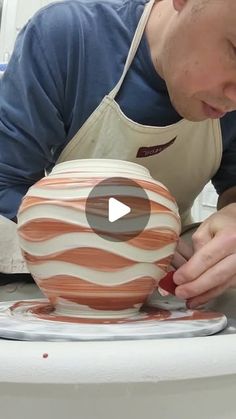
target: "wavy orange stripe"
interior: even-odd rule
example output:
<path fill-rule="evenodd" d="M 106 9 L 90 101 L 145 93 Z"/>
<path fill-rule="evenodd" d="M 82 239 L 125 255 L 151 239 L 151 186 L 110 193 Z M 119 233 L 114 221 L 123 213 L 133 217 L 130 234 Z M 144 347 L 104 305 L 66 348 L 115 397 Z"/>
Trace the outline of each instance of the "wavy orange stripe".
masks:
<path fill-rule="evenodd" d="M 86 205 L 87 200 L 83 198 L 80 199 L 78 198 L 67 200 L 53 199 L 47 198 L 42 198 L 26 196 L 19 212 L 21 214 L 26 210 L 35 206 L 40 205 L 56 205 L 62 207 L 67 207 L 71 209 L 74 209 L 85 212 L 86 211 L 92 214 L 98 215 L 102 216 L 107 217 L 108 213 L 108 202 L 107 197 L 100 197 L 89 200 L 89 209 Z M 172 210 L 161 204 L 150 200 L 148 206 L 146 200 L 142 198 L 136 197 L 115 196 L 119 200 L 125 204 L 129 206 L 132 210 L 128 217 L 132 218 L 136 216 L 143 215 L 149 210 L 149 204 L 150 206 L 150 214 L 160 213 L 161 212 L 168 213 L 172 213 Z"/>
<path fill-rule="evenodd" d="M 63 185 L 63 184 L 72 186 L 72 185 L 76 187 L 77 185 L 83 187 L 88 186 L 92 187 L 101 182 L 102 181 L 107 180 L 102 177 L 87 177 L 78 178 L 80 177 L 62 178 L 64 176 L 55 178 L 51 177 L 43 178 L 33 186 L 41 187 L 56 188 L 57 185 Z M 175 200 L 164 187 L 160 186 L 148 181 L 131 178 L 136 183 L 142 188 L 147 190 L 152 191 L 164 197 L 173 202 L 175 202 Z M 111 180 L 105 185 L 113 187 L 118 185 L 116 177 L 112 178 L 108 178 Z M 119 186 L 127 187 L 127 179 L 119 178 Z"/>
<path fill-rule="evenodd" d="M 39 220 L 29 221 L 29 222 L 18 228 L 18 234 L 25 240 L 31 242 L 40 242 L 49 240 L 64 234 L 75 233 L 82 233 L 95 234 L 92 230 L 86 227 L 71 224 L 51 219 Z M 166 230 L 148 229 L 150 230 L 144 230 L 137 236 L 127 241 L 129 244 L 135 247 L 148 250 L 156 250 L 171 243 L 175 243 L 179 236 L 174 232 Z M 119 240 L 127 240 L 126 234 L 118 234 L 106 233 L 110 238 L 114 237 Z"/>
<path fill-rule="evenodd" d="M 61 252 L 53 253 L 43 256 L 35 256 L 30 254 L 26 252 L 23 252 L 23 256 L 29 263 L 34 264 L 42 263 L 46 261 L 59 261 L 64 262 L 71 263 L 85 267 L 91 268 L 91 257 L 92 259 L 92 269 L 100 271 L 115 271 L 122 268 L 129 267 L 137 263 L 136 262 L 124 257 L 115 254 L 107 251 L 90 247 L 71 249 Z"/>
<path fill-rule="evenodd" d="M 134 265 L 138 262 L 132 260 L 110 252 L 103 250 L 90 247 L 88 248 L 82 248 L 70 249 L 63 252 L 52 253 L 47 255 L 41 256 L 35 256 L 23 251 L 24 259 L 31 264 L 38 264 L 43 263 L 47 261 L 57 261 L 69 263 L 89 268 L 91 268 L 91 257 L 92 259 L 92 269 L 99 271 L 110 272 L 116 271 L 116 270 L 129 267 Z M 158 260 L 151 263 L 166 270 L 172 258 L 172 254 L 171 256 Z"/>
<path fill-rule="evenodd" d="M 87 178 L 83 176 L 84 177 L 76 177 L 62 178 L 56 177 L 58 178 L 48 177 L 42 179 L 33 185 L 43 189 L 46 187 L 49 187 L 53 189 L 57 189 L 58 185 L 62 186 L 65 185 L 65 187 L 92 187 L 104 180 L 103 176 L 102 178 L 94 177 L 95 178 L 89 177 Z"/>
<path fill-rule="evenodd" d="M 142 304 L 144 299 L 146 300 L 151 294 L 156 285 L 155 279 L 148 277 L 144 277 L 136 279 L 128 283 L 123 284 L 119 286 L 104 286 L 90 283 L 81 279 L 75 277 L 64 275 L 59 275 L 41 280 L 36 280 L 41 289 L 47 296 L 53 305 L 57 304 L 58 299 L 61 298 L 68 301 L 87 306 L 97 310 L 121 310 L 128 309 L 138 304 Z"/>

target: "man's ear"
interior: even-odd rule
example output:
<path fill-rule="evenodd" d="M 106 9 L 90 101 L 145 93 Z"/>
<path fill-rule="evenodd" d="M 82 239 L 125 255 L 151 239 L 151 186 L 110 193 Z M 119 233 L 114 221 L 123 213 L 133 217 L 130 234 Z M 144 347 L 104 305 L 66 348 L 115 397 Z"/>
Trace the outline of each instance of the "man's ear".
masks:
<path fill-rule="evenodd" d="M 186 4 L 188 0 L 172 0 L 173 2 L 173 6 L 176 11 L 180 12 Z"/>

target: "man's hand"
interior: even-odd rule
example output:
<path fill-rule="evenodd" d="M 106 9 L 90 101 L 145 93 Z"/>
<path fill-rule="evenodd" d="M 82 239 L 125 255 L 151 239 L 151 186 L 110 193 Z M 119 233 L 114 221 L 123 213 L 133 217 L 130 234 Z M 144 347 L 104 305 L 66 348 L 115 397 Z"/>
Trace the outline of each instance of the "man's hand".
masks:
<path fill-rule="evenodd" d="M 194 252 L 192 244 L 190 244 L 185 241 L 181 238 L 180 238 L 174 255 L 171 264 L 171 266 L 176 270 L 182 266 L 184 264 L 191 258 Z"/>
<path fill-rule="evenodd" d="M 174 266 L 178 268 L 173 277 L 174 282 L 178 285 L 176 289 L 176 296 L 187 299 L 188 308 L 194 308 L 207 302 L 211 299 L 218 296 L 229 287 L 236 285 L 236 203 L 227 206 L 212 215 L 202 223 L 192 237 L 193 253 L 192 257 L 187 249 L 180 244 L 178 251 L 173 261 Z"/>

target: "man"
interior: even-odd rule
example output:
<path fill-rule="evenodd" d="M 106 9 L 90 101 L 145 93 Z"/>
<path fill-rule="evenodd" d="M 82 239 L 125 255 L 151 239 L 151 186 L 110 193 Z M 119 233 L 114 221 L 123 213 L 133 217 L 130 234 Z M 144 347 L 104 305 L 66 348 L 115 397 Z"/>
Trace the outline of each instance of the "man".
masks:
<path fill-rule="evenodd" d="M 173 277 L 177 285 L 176 295 L 187 299 L 189 307 L 195 307 L 222 293 L 225 289 L 236 284 L 236 166 L 235 162 L 236 144 L 236 66 L 236 4 L 234 0 L 150 0 L 117 0 L 77 1 L 70 0 L 49 6 L 38 13 L 23 30 L 17 40 L 14 52 L 1 84 L 0 115 L 0 211 L 3 216 L 14 219 L 22 197 L 30 186 L 57 162 L 77 158 L 117 158 L 134 161 L 147 167 L 153 176 L 164 183 L 174 195 L 178 203 L 183 224 L 188 222 L 192 202 L 211 177 L 219 194 L 218 212 L 207 219 L 193 236 L 194 255 L 181 241 L 173 263 L 179 268 Z"/>

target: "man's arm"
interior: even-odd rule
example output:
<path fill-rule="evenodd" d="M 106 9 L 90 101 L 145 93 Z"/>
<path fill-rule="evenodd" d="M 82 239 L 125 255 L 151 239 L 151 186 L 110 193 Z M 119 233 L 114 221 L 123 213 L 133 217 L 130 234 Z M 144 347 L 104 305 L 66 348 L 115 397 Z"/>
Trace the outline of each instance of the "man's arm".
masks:
<path fill-rule="evenodd" d="M 177 296 L 186 298 L 189 307 L 196 307 L 223 293 L 226 289 L 236 285 L 236 112 L 232 112 L 225 117 L 221 123 L 223 146 L 223 153 L 220 166 L 212 181 L 219 195 L 217 206 L 217 211 L 205 220 L 202 223 L 192 237 L 193 249 L 193 253 L 185 263 L 181 265 L 174 276 L 174 281 L 177 285 L 176 292 Z"/>
<path fill-rule="evenodd" d="M 54 39 L 50 39 L 50 31 L 53 30 L 59 42 L 59 36 L 53 22 L 47 21 L 47 15 L 44 11 L 43 15 L 39 14 L 31 20 L 18 36 L 11 59 L 3 76 L 0 81 L 0 214 L 10 219 L 15 217 L 22 198 L 30 186 L 44 176 L 44 171 L 54 165 L 59 150 L 65 142 L 66 136 L 63 118 L 63 107 L 64 87 L 62 82 L 61 69 L 58 63 L 54 66 L 57 55 L 57 50 Z M 43 30 L 43 18 L 47 30 Z"/>

